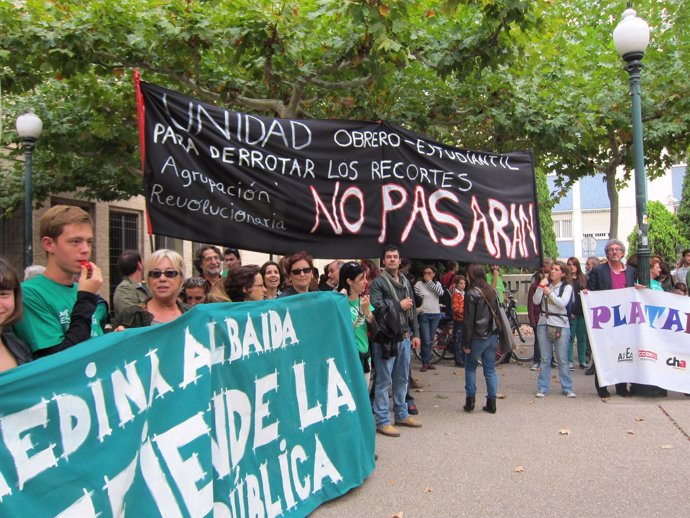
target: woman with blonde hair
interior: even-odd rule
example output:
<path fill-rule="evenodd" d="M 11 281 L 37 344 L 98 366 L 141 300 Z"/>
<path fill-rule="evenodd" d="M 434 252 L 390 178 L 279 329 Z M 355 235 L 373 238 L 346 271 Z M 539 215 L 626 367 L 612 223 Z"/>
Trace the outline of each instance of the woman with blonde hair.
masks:
<path fill-rule="evenodd" d="M 185 276 L 185 267 L 183 259 L 177 252 L 167 249 L 160 249 L 147 258 L 144 264 L 144 275 L 147 280 L 147 284 L 152 294 L 151 298 L 141 304 L 130 306 L 123 310 L 118 324 L 124 328 L 143 327 L 170 322 L 189 310 L 189 306 L 180 303 L 178 299 Z"/>

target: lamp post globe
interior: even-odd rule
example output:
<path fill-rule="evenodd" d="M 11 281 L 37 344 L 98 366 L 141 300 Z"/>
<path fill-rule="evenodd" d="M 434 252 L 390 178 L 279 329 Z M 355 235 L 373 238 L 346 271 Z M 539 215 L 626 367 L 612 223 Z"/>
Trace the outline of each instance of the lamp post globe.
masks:
<path fill-rule="evenodd" d="M 649 27 L 646 21 L 638 16 L 635 10 L 631 8 L 630 2 L 628 7 L 624 12 L 621 20 L 614 30 L 613 35 L 614 44 L 620 56 L 624 58 L 631 53 L 640 55 L 637 59 L 641 59 L 649 43 Z"/>
<path fill-rule="evenodd" d="M 650 272 L 649 265 L 650 253 L 648 233 L 647 210 L 647 181 L 644 162 L 643 129 L 642 122 L 640 83 L 641 72 L 643 68 L 642 59 L 649 43 L 650 33 L 649 26 L 632 8 L 629 1 L 627 7 L 622 16 L 622 19 L 613 31 L 613 37 L 615 48 L 626 63 L 624 67 L 629 74 L 632 105 L 632 125 L 635 179 L 637 231 L 638 278 L 640 283 L 649 286 L 650 282 Z"/>
<path fill-rule="evenodd" d="M 35 143 L 42 131 L 42 121 L 32 110 L 28 110 L 27 112 L 17 118 L 16 125 L 17 132 L 21 140 L 25 155 L 24 168 L 24 267 L 30 266 L 33 262 L 32 209 L 32 156 Z"/>

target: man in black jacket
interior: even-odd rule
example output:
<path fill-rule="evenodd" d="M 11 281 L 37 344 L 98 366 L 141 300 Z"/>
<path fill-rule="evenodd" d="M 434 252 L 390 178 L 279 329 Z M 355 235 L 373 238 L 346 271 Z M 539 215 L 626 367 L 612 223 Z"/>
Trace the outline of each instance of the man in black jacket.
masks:
<path fill-rule="evenodd" d="M 413 296 L 413 290 L 408 280 L 399 272 L 400 260 L 399 250 L 395 246 L 389 245 L 384 249 L 383 260 L 384 270 L 380 276 L 373 280 L 369 288 L 371 304 L 376 308 L 381 306 L 386 300 L 398 305 L 404 317 L 401 322 L 403 340 L 392 344 L 391 354 L 384 354 L 384 343 L 373 341 L 374 364 L 376 372 L 374 390 L 375 395 L 373 407 L 377 431 L 386 436 L 396 437 L 401 434 L 391 423 L 388 391 L 392 385 L 395 421 L 396 425 L 417 428 L 422 426 L 420 422 L 410 416 L 405 398 L 408 386 L 411 346 L 420 347 L 419 332 Z"/>

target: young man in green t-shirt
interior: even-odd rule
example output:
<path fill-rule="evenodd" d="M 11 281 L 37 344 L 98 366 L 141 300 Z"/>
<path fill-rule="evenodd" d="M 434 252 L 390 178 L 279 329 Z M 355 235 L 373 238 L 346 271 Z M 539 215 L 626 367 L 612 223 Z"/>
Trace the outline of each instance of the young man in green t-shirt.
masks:
<path fill-rule="evenodd" d="M 31 347 L 37 358 L 61 351 L 94 336 L 102 335 L 107 316 L 107 308 L 104 303 L 99 303 L 98 292 L 103 282 L 101 270 L 94 264 L 89 262 L 93 240 L 93 227 L 91 217 L 82 209 L 74 206 L 58 205 L 48 210 L 40 220 L 41 243 L 47 256 L 46 270 L 42 274 L 22 283 L 24 311 L 22 319 L 14 326 L 15 333 Z"/>

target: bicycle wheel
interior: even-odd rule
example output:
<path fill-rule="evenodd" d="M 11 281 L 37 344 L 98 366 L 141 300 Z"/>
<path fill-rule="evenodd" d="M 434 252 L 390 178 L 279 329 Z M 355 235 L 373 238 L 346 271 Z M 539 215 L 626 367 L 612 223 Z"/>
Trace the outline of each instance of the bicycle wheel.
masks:
<path fill-rule="evenodd" d="M 445 350 L 445 345 L 442 338 L 440 344 L 438 339 L 440 335 L 437 333 L 432 344 L 432 351 L 430 363 L 434 364 L 440 361 L 443 357 Z M 421 348 L 421 344 L 419 348 L 412 347 L 413 356 L 422 363 Z"/>
<path fill-rule="evenodd" d="M 515 359 L 521 362 L 527 362 L 532 360 L 534 356 L 534 344 L 533 340 L 527 341 L 526 342 L 523 338 L 522 342 L 517 343 L 514 348 L 513 353 Z"/>
<path fill-rule="evenodd" d="M 438 362 L 444 357 L 445 351 L 447 346 L 445 338 L 441 332 L 437 332 L 434 338 L 432 345 L 432 350 L 431 363 L 433 364 Z"/>
<path fill-rule="evenodd" d="M 517 333 L 519 340 L 524 343 L 525 340 L 520 330 L 520 326 L 519 319 L 516 312 L 514 308 L 511 308 L 507 315 L 510 323 L 513 334 Z"/>
<path fill-rule="evenodd" d="M 413 356 L 418 360 L 421 362 L 422 361 L 421 354 L 421 346 L 418 348 L 412 347 Z"/>
<path fill-rule="evenodd" d="M 504 352 L 501 342 L 500 337 L 499 339 L 496 352 L 496 364 L 498 365 L 504 362 L 507 356 L 506 352 Z"/>
<path fill-rule="evenodd" d="M 454 359 L 455 357 L 454 351 L 455 343 L 455 338 L 453 330 L 453 323 L 449 322 L 439 329 L 437 336 L 438 343 L 437 348 L 438 352 L 443 359 Z"/>

